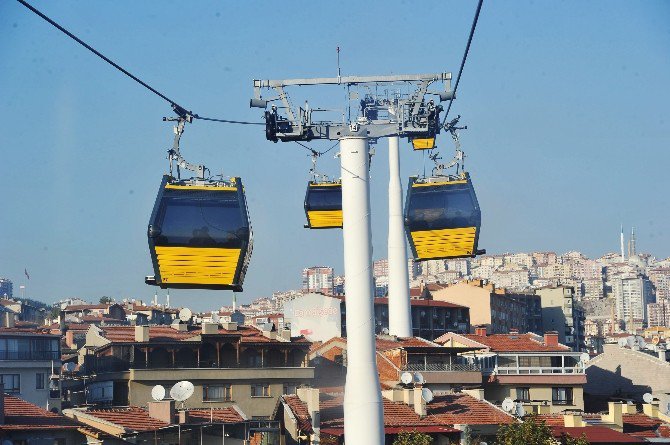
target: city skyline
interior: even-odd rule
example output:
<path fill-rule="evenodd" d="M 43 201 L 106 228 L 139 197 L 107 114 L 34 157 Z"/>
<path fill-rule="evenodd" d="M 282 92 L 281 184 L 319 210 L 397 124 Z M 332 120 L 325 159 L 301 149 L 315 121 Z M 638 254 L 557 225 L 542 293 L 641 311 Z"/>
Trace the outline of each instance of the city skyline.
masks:
<path fill-rule="evenodd" d="M 481 246 L 490 252 L 580 249 L 590 257 L 617 250 L 619 223 L 637 228 L 637 251 L 650 251 L 662 258 L 670 256 L 670 242 L 663 222 L 670 220 L 668 201 L 660 179 L 668 162 L 669 122 L 663 118 L 670 64 L 664 56 L 670 42 L 662 24 L 670 6 L 660 1 L 641 8 L 626 3 L 541 5 L 528 2 L 511 9 L 494 3 L 485 6 L 453 111 L 470 127 L 460 135 L 483 213 Z M 25 268 L 31 273 L 25 297 L 106 295 L 153 296 L 155 290 L 144 285 L 143 278 L 150 270 L 145 230 L 171 138 L 171 127 L 160 120 L 170 110 L 15 4 L 1 4 L 0 29 L 7 29 L 0 78 L 9 93 L 3 102 L 16 119 L 2 121 L 7 151 L 5 172 L 0 178 L 0 188 L 8 190 L 0 220 L 2 229 L 0 274 L 15 281 L 15 295 Z M 282 24 L 302 31 L 285 37 L 297 54 L 278 54 L 266 44 L 279 31 L 258 26 L 258 14 L 269 19 L 270 12 L 247 5 L 209 5 L 178 16 L 147 2 L 125 9 L 109 5 L 35 4 L 114 59 L 203 115 L 259 120 L 258 112 L 247 108 L 252 78 L 335 74 L 335 48 L 340 45 L 344 74 L 457 70 L 472 12 L 471 4 L 429 4 L 434 14 L 460 18 L 446 29 L 435 29 L 444 45 L 413 45 L 411 39 L 394 42 L 395 50 L 390 52 L 387 29 L 425 21 L 424 13 L 401 3 L 389 3 L 389 25 L 372 30 L 365 25 L 377 21 L 372 8 L 350 18 L 346 7 L 327 5 L 323 15 L 305 20 L 307 8 Z M 241 302 L 282 289 L 291 289 L 302 268 L 326 263 L 342 274 L 342 247 L 340 231 L 312 233 L 303 229 L 302 201 L 309 165 L 308 152 L 296 145 L 274 145 L 265 140 L 261 129 L 196 123 L 187 128 L 183 141 L 189 157 L 245 179 L 256 243 Z M 386 257 L 386 141 L 380 141 L 371 164 L 374 258 Z M 207 308 L 230 303 L 231 292 L 171 291 L 173 306 L 198 299 Z M 422 170 L 424 160 L 401 142 L 401 171 L 405 187 L 408 176 Z M 170 39 L 166 26 L 182 29 L 193 41 Z M 445 159 L 451 158 L 451 143 L 443 134 L 437 139 Z M 337 161 L 323 158 L 323 169 L 338 177 Z M 243 45 L 248 49 L 232 63 L 230 48 Z M 357 32 L 367 28 L 366 49 L 361 48 Z M 335 26 L 333 37 L 317 31 Z M 226 21 L 233 10 L 241 20 Z M 192 43 L 209 40 L 207 48 Z M 631 162 L 631 152 L 644 162 Z M 398 58 L 396 54 L 413 54 L 412 58 Z M 312 54 L 307 64 L 301 54 Z"/>

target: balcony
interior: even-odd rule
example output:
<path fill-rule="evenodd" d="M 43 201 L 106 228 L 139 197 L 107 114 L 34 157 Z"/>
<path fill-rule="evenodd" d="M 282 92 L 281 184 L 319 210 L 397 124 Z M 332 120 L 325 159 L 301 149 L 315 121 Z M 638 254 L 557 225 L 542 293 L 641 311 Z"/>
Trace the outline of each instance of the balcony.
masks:
<path fill-rule="evenodd" d="M 481 368 L 477 364 L 463 363 L 408 363 L 402 368 L 401 372 L 420 372 L 426 383 L 433 384 L 480 384 L 482 380 Z"/>
<path fill-rule="evenodd" d="M 42 361 L 60 361 L 60 353 L 57 351 L 12 351 L 0 350 L 0 360 L 19 360 Z"/>
<path fill-rule="evenodd" d="M 577 374 L 585 374 L 584 368 L 580 366 L 576 367 L 499 367 L 495 369 L 495 372 L 500 375 L 532 375 L 555 374 L 568 374 L 572 375 Z"/>

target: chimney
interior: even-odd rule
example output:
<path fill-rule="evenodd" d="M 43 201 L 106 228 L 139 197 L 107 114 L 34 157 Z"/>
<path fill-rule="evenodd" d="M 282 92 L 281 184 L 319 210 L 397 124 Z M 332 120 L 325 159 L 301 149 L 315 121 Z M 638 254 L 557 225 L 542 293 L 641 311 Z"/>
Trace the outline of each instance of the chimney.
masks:
<path fill-rule="evenodd" d="M 70 330 L 67 330 L 65 334 L 65 343 L 69 348 L 73 349 L 77 349 L 74 339 L 74 332 Z"/>
<path fill-rule="evenodd" d="M 611 423 L 623 428 L 623 417 L 622 402 L 608 402 L 608 414 L 601 415 L 601 417 L 604 422 Z"/>
<path fill-rule="evenodd" d="M 422 417 L 426 416 L 427 412 L 426 407 L 426 403 L 422 396 L 422 388 L 413 388 L 413 401 L 414 409 L 417 415 L 422 418 Z"/>
<path fill-rule="evenodd" d="M 185 424 L 189 422 L 190 418 L 189 414 L 187 410 L 182 409 L 178 411 L 177 415 L 178 419 L 178 424 Z"/>
<path fill-rule="evenodd" d="M 486 337 L 487 333 L 487 326 L 485 325 L 481 325 L 476 327 L 475 328 L 475 335 Z"/>
<path fill-rule="evenodd" d="M 150 417 L 163 422 L 170 424 L 174 424 L 175 410 L 175 400 L 162 400 L 160 401 L 151 401 L 147 402 L 149 414 Z"/>
<path fill-rule="evenodd" d="M 549 331 L 544 334 L 544 340 L 545 346 L 558 346 L 558 332 L 554 331 Z"/>
<path fill-rule="evenodd" d="M 645 404 L 647 403 L 643 404 L 643 410 L 644 414 L 651 418 L 658 418 L 659 409 L 657 404 Z"/>
<path fill-rule="evenodd" d="M 149 340 L 149 326 L 135 326 L 135 342 L 148 342 Z"/>
<path fill-rule="evenodd" d="M 238 330 L 238 326 L 236 322 L 223 322 L 225 323 L 221 323 L 223 329 L 231 331 L 236 331 Z"/>
<path fill-rule="evenodd" d="M 219 326 L 218 323 L 204 323 L 203 321 L 202 326 L 202 334 L 217 334 Z"/>
<path fill-rule="evenodd" d="M 567 427 L 580 427 L 584 426 L 582 422 L 582 415 L 580 414 L 564 414 L 564 426 Z"/>
<path fill-rule="evenodd" d="M 539 404 L 541 405 L 537 405 L 537 414 L 541 415 L 546 414 L 551 414 L 551 406 L 548 404 Z"/>

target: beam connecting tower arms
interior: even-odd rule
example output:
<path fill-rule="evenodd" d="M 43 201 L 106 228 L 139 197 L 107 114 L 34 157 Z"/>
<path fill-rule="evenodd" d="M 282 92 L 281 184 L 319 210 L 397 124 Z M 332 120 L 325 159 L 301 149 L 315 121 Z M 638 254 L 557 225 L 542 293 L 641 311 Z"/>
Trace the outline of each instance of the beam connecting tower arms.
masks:
<path fill-rule="evenodd" d="M 434 139 L 435 135 L 440 132 L 440 120 L 439 115 L 443 108 L 432 99 L 427 100 L 426 95 L 435 96 L 440 102 L 452 99 L 451 81 L 452 75 L 448 72 L 440 73 L 378 76 L 342 76 L 326 78 L 303 78 L 280 80 L 253 80 L 254 96 L 250 102 L 250 107 L 265 108 L 266 138 L 274 142 L 307 141 L 318 139 L 338 140 L 347 137 L 364 137 L 370 139 L 395 136 L 406 137 L 410 140 L 419 139 Z M 332 110 L 310 108 L 306 103 L 304 107 L 294 107 L 285 87 L 326 85 L 343 86 L 347 91 L 349 108 L 352 101 L 357 101 L 359 105 L 356 117 L 352 118 L 350 109 L 348 117 L 342 116 L 342 120 L 313 120 L 313 113 Z M 262 94 L 263 90 L 273 90 L 272 97 L 264 98 Z M 442 88 L 434 90 L 428 90 L 435 84 L 441 84 Z M 356 89 L 364 90 L 364 95 L 360 97 Z M 281 108 L 286 116 L 278 114 Z M 277 101 L 282 105 L 275 105 Z"/>

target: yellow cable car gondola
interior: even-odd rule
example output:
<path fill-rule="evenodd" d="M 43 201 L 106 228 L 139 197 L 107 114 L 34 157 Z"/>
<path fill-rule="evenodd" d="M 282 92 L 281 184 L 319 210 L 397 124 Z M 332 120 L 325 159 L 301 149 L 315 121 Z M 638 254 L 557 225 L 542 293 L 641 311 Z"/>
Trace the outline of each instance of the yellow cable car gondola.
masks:
<path fill-rule="evenodd" d="M 483 252 L 477 250 L 481 219 L 481 213 L 475 192 L 468 173 L 463 173 L 457 176 L 440 176 L 420 179 L 416 177 L 410 178 L 405 209 L 405 224 L 408 240 L 415 260 L 420 261 L 427 260 L 472 257 Z"/>
<path fill-rule="evenodd" d="M 307 219 L 306 228 L 315 229 L 319 229 L 342 228 L 342 187 L 340 181 L 325 182 L 309 181 L 304 202 L 304 207 Z"/>
<path fill-rule="evenodd" d="M 222 179 L 205 179 L 207 169 L 202 165 L 194 165 L 187 162 L 179 153 L 179 141 L 186 122 L 191 122 L 192 116 L 184 114 L 177 119 L 165 119 L 180 121 L 176 127 L 173 148 L 169 150 L 170 174 L 163 177 L 148 225 L 148 239 L 154 274 L 145 278 L 146 283 L 166 288 L 211 289 L 241 291 L 252 250 L 252 233 L 244 189 L 240 178 Z M 180 167 L 197 173 L 197 177 L 183 180 L 178 177 Z M 172 176 L 172 162 L 177 164 L 177 178 Z"/>

